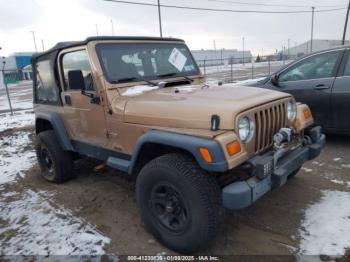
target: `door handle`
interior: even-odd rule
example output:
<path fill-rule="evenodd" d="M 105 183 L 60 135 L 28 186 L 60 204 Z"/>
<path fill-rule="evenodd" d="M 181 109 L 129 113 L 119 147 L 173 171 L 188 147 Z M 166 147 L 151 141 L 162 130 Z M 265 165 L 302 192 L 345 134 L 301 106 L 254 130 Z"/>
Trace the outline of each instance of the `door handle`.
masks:
<path fill-rule="evenodd" d="M 69 95 L 65 95 L 64 99 L 65 97 L 65 103 L 68 105 L 72 105 L 71 98 Z"/>
<path fill-rule="evenodd" d="M 329 89 L 329 86 L 323 84 L 319 84 L 315 86 L 314 89 L 315 90 L 322 90 Z"/>

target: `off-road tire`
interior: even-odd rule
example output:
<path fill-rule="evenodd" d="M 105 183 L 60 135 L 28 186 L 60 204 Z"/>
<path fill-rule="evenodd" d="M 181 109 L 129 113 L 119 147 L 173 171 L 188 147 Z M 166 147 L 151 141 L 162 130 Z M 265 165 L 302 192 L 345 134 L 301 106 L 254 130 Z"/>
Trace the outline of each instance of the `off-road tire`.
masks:
<path fill-rule="evenodd" d="M 58 183 L 62 183 L 72 178 L 74 173 L 73 166 L 73 157 L 72 153 L 68 151 L 64 151 L 59 142 L 53 130 L 50 130 L 39 133 L 36 138 L 36 143 L 35 147 L 38 160 L 40 166 L 41 176 L 47 180 L 51 182 Z M 45 156 L 48 155 L 48 158 Z"/>
<path fill-rule="evenodd" d="M 150 161 L 147 165 L 143 167 L 137 179 L 136 187 L 137 203 L 139 211 L 146 228 L 156 239 L 167 247 L 180 253 L 187 254 L 202 250 L 210 246 L 218 233 L 223 222 L 224 216 L 224 210 L 222 203 L 221 190 L 216 180 L 212 175 L 208 174 L 195 163 L 191 158 L 181 154 L 168 154 Z M 154 189 L 164 184 L 177 190 L 178 194 L 182 196 L 183 206 L 188 209 L 182 213 L 187 214 L 188 221 L 186 220 L 188 224 L 183 231 L 175 232 L 164 226 L 154 210 L 152 202 L 152 196 Z"/>
<path fill-rule="evenodd" d="M 288 179 L 292 179 L 293 178 L 300 172 L 301 168 L 300 166 L 296 171 L 292 172 L 288 177 Z"/>

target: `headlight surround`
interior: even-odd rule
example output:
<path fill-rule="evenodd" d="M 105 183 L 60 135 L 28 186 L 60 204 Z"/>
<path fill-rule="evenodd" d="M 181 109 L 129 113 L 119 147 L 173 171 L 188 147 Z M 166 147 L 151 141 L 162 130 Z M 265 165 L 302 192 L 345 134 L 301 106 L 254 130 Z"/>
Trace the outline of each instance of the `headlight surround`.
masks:
<path fill-rule="evenodd" d="M 255 127 L 254 123 L 249 117 L 245 116 L 245 117 L 240 118 L 238 125 L 238 131 L 241 142 L 245 143 L 249 142 L 252 137 L 253 137 L 255 129 Z"/>
<path fill-rule="evenodd" d="M 288 101 L 287 111 L 287 115 L 288 121 L 293 122 L 295 121 L 297 113 L 297 108 L 296 104 L 294 100 L 293 100 L 289 102 Z"/>

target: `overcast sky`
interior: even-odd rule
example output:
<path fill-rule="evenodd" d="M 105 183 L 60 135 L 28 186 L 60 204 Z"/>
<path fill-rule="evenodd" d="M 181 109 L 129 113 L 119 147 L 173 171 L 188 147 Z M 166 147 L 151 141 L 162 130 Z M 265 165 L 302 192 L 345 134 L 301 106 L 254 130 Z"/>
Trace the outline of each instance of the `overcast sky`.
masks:
<path fill-rule="evenodd" d="M 157 8 L 108 2 L 101 0 L 0 0 L 0 44 L 1 50 L 0 55 L 7 55 L 13 52 L 34 51 L 34 44 L 30 31 L 35 31 L 38 50 L 42 51 L 42 38 L 47 49 L 59 41 L 81 40 L 87 37 L 96 35 L 96 23 L 100 35 L 112 35 L 111 19 L 113 20 L 115 35 L 132 35 L 159 36 L 158 15 Z M 292 46 L 310 40 L 311 24 L 311 13 L 299 14 L 257 14 L 212 12 L 162 8 L 163 26 L 163 36 L 171 36 L 185 39 L 191 49 L 213 49 L 213 42 L 215 38 L 217 48 L 231 48 L 242 49 L 242 36 L 246 39 L 246 48 L 257 54 L 264 50 L 264 54 L 270 53 L 277 49 L 281 49 L 283 45 L 287 46 L 288 38 Z M 341 39 L 346 10 L 326 13 L 316 13 L 314 37 L 318 39 Z M 224 2 L 213 2 L 206 0 L 161 0 L 161 4 L 181 5 L 199 7 L 206 7 L 222 9 L 278 11 L 289 10 L 312 10 L 308 7 L 272 7 L 241 5 Z M 238 2 L 311 6 L 329 6 L 346 7 L 348 0 L 295 0 L 291 1 L 277 0 L 234 0 Z M 130 0 L 139 2 L 156 3 L 156 0 Z M 319 10 L 323 8 L 315 8 Z"/>

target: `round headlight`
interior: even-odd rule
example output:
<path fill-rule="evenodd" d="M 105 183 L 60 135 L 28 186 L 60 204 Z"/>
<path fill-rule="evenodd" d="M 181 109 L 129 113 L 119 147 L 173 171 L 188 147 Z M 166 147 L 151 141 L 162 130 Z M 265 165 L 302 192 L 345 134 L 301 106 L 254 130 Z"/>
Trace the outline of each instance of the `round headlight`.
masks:
<path fill-rule="evenodd" d="M 248 142 L 253 135 L 254 133 L 254 123 L 247 117 L 242 117 L 239 121 L 238 132 L 239 130 L 239 136 L 240 140 L 244 143 Z"/>
<path fill-rule="evenodd" d="M 289 121 L 292 122 L 294 121 L 296 117 L 297 111 L 296 103 L 294 101 L 290 101 L 288 104 L 287 109 L 287 116 Z"/>

